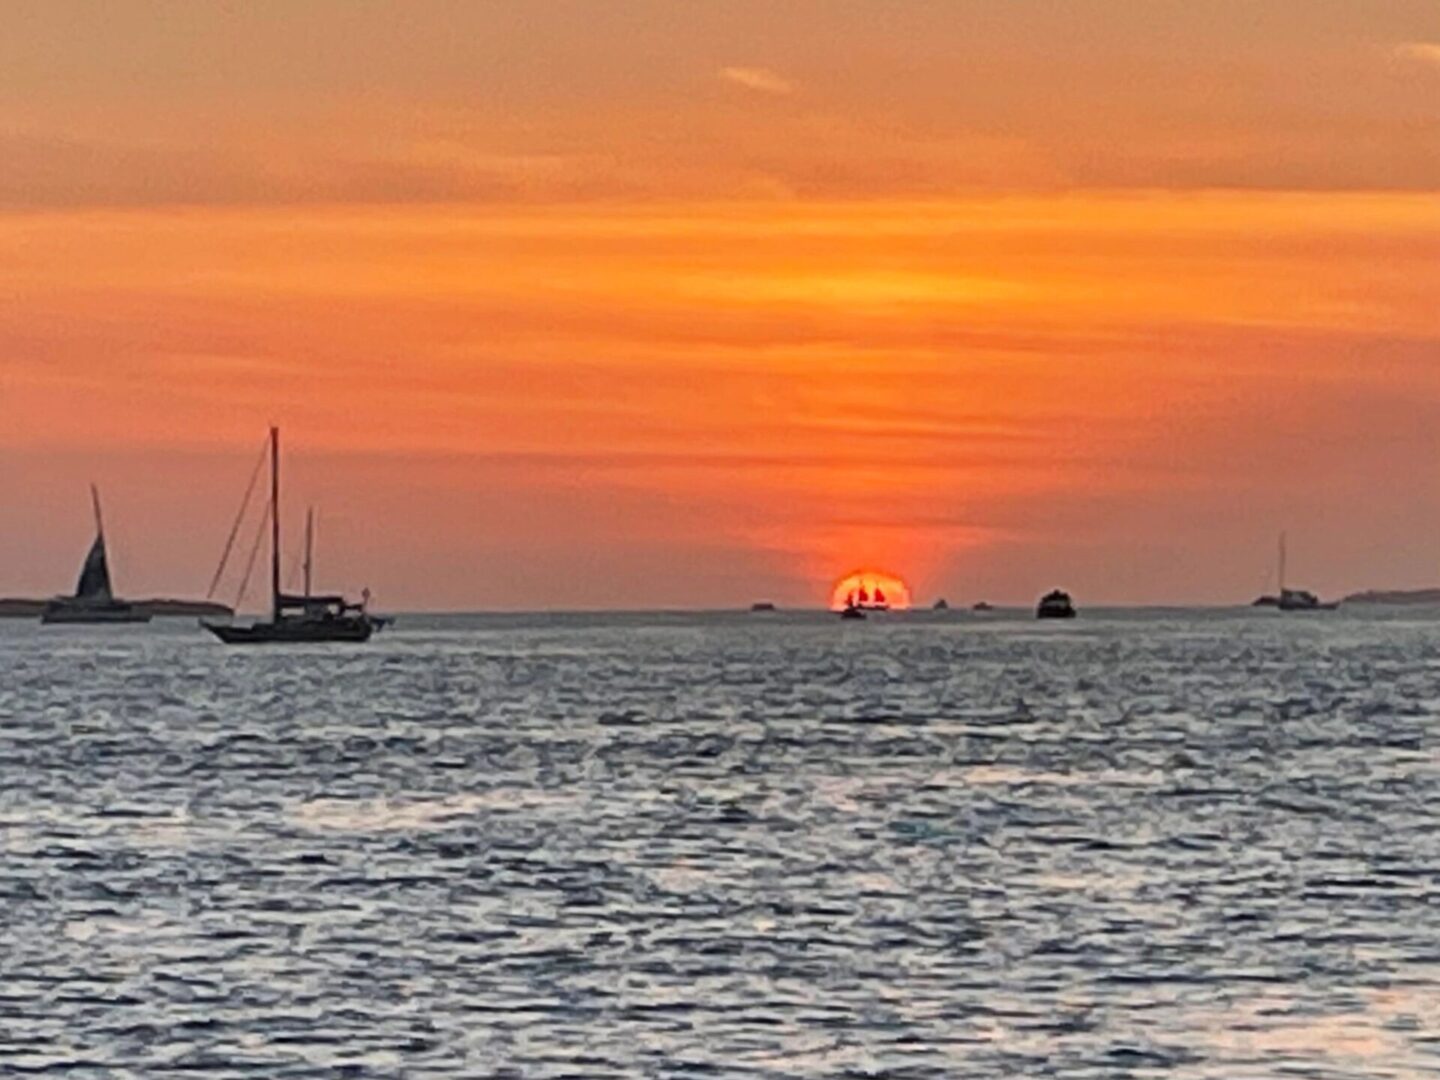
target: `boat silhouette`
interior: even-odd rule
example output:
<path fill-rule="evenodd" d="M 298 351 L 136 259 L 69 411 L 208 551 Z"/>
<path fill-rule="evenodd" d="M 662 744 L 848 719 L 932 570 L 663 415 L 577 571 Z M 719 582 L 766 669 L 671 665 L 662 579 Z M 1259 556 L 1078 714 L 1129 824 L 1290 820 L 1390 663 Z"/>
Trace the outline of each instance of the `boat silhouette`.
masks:
<path fill-rule="evenodd" d="M 1055 589 L 1045 595 L 1039 602 L 1036 613 L 1038 619 L 1067 619 L 1076 617 L 1076 610 L 1069 594 L 1059 589 Z"/>
<path fill-rule="evenodd" d="M 96 534 L 82 566 L 74 595 L 54 597 L 47 602 L 41 614 L 41 622 L 49 624 L 98 624 L 147 623 L 153 615 L 147 607 L 115 598 L 112 587 L 100 499 L 97 487 L 92 484 L 91 488 Z"/>
<path fill-rule="evenodd" d="M 312 564 L 313 516 L 308 514 L 305 565 L 305 592 L 301 595 L 287 594 L 281 590 L 280 566 L 281 562 L 280 535 L 279 428 L 271 427 L 270 434 L 271 495 L 268 510 L 271 529 L 271 608 L 269 620 L 245 624 L 202 622 L 203 626 L 225 644 L 321 643 L 359 643 L 367 641 L 386 621 L 368 614 L 369 590 L 362 593 L 362 601 L 354 604 L 339 594 L 312 594 L 310 590 Z"/>
<path fill-rule="evenodd" d="M 889 601 L 881 585 L 877 582 L 873 589 L 867 589 L 863 579 L 856 588 L 847 593 L 845 609 L 854 609 L 862 613 L 867 612 L 889 611 L 891 606 Z"/>
<path fill-rule="evenodd" d="M 1264 607 L 1274 607 L 1286 612 L 1306 612 L 1335 610 L 1339 604 L 1335 602 L 1322 602 L 1315 593 L 1305 590 L 1286 587 L 1287 553 L 1287 533 L 1281 532 L 1278 544 L 1278 594 L 1274 596 L 1265 595 L 1257 598 L 1251 606 Z"/>

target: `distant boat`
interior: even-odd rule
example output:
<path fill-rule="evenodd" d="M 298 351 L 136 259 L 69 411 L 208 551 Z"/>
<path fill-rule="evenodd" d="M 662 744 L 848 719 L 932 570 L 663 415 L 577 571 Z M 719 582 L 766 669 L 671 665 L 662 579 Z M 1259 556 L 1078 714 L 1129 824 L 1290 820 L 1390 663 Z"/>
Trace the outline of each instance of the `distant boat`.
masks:
<path fill-rule="evenodd" d="M 1275 607 L 1282 611 L 1297 612 L 1336 610 L 1338 604 L 1333 602 L 1327 603 L 1321 602 L 1317 595 L 1306 590 L 1287 588 L 1285 584 L 1287 564 L 1287 535 L 1283 532 L 1279 536 L 1278 555 L 1278 577 L 1279 591 L 1277 596 L 1263 596 L 1254 601 L 1252 606 Z"/>
<path fill-rule="evenodd" d="M 873 590 L 868 590 L 862 580 L 857 589 L 849 591 L 846 600 L 846 609 L 854 609 L 860 612 L 881 611 L 890 611 L 890 603 L 881 586 L 877 583 Z"/>
<path fill-rule="evenodd" d="M 864 609 L 852 602 L 847 602 L 846 606 L 839 612 L 840 618 L 844 620 L 863 620 L 867 617 Z"/>
<path fill-rule="evenodd" d="M 933 605 L 933 610 L 940 611 L 944 611 L 949 609 L 948 601 L 943 597 L 936 599 Z"/>
<path fill-rule="evenodd" d="M 96 533 L 95 538 L 83 564 L 74 595 L 54 598 L 47 602 L 41 614 L 41 622 L 51 624 L 105 624 L 150 622 L 152 615 L 148 608 L 115 598 L 112 589 L 98 488 L 91 484 Z"/>
<path fill-rule="evenodd" d="M 1278 598 L 1276 606 L 1283 611 L 1311 611 L 1334 610 L 1339 606 L 1337 602 L 1321 602 L 1315 594 L 1305 590 L 1283 589 Z"/>
<path fill-rule="evenodd" d="M 776 606 L 773 602 L 765 601 L 757 601 L 751 605 L 750 612 L 758 613 L 773 612 L 777 610 Z"/>
<path fill-rule="evenodd" d="M 976 612 L 988 612 L 994 610 L 994 605 L 982 600 L 976 603 L 972 606 L 972 610 Z"/>
<path fill-rule="evenodd" d="M 367 612 L 369 593 L 366 589 L 359 604 L 348 601 L 341 595 L 313 595 L 310 590 L 312 566 L 313 516 L 307 515 L 305 570 L 305 590 L 302 596 L 282 593 L 280 577 L 279 429 L 272 426 L 270 434 L 271 492 L 269 511 L 271 531 L 271 619 L 244 625 L 203 622 L 204 627 L 226 644 L 310 643 L 360 643 L 368 640 L 374 631 L 389 621 L 372 616 Z"/>
<path fill-rule="evenodd" d="M 1037 619 L 1067 619 L 1076 617 L 1076 610 L 1069 594 L 1061 590 L 1057 589 L 1043 596 L 1037 607 Z"/>

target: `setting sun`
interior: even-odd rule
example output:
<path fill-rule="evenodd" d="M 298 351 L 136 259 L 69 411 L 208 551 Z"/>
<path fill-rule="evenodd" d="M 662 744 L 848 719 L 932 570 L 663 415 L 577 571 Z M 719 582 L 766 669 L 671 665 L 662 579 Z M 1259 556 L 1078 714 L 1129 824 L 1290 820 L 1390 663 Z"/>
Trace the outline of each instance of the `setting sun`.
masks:
<path fill-rule="evenodd" d="M 841 610 L 851 603 L 861 606 L 887 607 L 893 609 L 908 609 L 911 605 L 911 594 L 908 585 L 898 576 L 887 572 L 872 570 L 860 570 L 847 575 L 835 583 L 830 602 L 831 610 Z"/>

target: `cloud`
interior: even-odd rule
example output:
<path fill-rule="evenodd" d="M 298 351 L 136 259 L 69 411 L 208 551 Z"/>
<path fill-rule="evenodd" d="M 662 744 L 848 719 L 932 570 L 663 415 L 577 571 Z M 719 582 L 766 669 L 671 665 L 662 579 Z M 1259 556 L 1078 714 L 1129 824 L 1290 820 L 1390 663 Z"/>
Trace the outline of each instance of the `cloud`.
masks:
<path fill-rule="evenodd" d="M 1395 55 L 1403 59 L 1417 61 L 1430 64 L 1440 65 L 1440 43 L 1420 42 L 1403 43 L 1395 48 Z"/>
<path fill-rule="evenodd" d="M 793 93 L 797 87 L 795 83 L 767 69 L 762 68 L 732 67 L 721 68 L 719 76 L 723 79 L 748 89 L 768 94 L 787 95 Z"/>

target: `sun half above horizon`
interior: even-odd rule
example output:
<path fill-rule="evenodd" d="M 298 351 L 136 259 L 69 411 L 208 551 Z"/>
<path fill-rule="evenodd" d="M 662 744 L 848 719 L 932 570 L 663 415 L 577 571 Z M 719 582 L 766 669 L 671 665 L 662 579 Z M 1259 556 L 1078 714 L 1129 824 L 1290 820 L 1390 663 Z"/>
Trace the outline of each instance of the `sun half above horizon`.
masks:
<path fill-rule="evenodd" d="M 866 569 L 855 571 L 844 576 L 834 584 L 830 601 L 831 610 L 842 610 L 849 604 L 884 606 L 894 609 L 908 609 L 912 603 L 911 591 L 907 583 L 898 575 L 884 571 Z"/>

